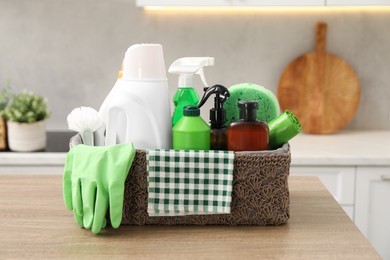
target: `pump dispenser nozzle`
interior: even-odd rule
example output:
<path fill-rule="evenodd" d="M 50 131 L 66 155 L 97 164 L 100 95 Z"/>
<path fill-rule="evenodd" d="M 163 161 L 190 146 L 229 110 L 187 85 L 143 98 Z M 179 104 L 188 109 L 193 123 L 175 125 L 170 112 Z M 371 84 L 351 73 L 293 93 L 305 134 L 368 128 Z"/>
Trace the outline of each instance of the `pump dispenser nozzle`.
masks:
<path fill-rule="evenodd" d="M 221 85 L 215 85 L 213 86 L 208 88 L 204 88 L 205 93 L 204 94 L 201 100 L 198 105 L 199 108 L 203 106 L 204 104 L 212 94 L 216 95 L 214 99 L 214 106 L 215 107 L 210 110 L 210 123 L 212 128 L 223 128 L 225 124 L 226 116 L 226 112 L 223 106 L 224 103 L 230 95 L 228 89 L 225 87 Z"/>
<path fill-rule="evenodd" d="M 226 116 L 226 112 L 223 106 L 224 103 L 230 96 L 229 92 L 227 88 L 221 85 L 215 85 L 208 88 L 204 88 L 205 92 L 201 100 L 198 105 L 199 108 L 203 106 L 208 99 L 212 94 L 216 95 L 214 99 L 214 107 L 210 111 L 210 122 L 211 126 L 210 135 L 210 148 L 213 150 L 227 150 L 227 136 L 226 132 L 227 130 L 225 126 Z"/>

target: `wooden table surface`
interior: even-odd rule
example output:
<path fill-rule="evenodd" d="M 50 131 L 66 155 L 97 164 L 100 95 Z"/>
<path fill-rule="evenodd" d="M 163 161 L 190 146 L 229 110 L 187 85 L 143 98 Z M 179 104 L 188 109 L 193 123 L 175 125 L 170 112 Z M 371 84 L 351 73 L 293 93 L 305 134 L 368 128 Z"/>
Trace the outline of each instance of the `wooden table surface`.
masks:
<path fill-rule="evenodd" d="M 31 259 L 56 258 L 63 259 L 67 258 L 76 259 L 86 258 L 167 259 L 313 259 L 380 259 L 376 252 L 320 182 L 315 177 L 290 177 L 289 183 L 291 203 L 290 218 L 287 224 L 279 226 L 262 227 L 258 226 L 176 226 L 172 227 L 156 226 L 123 226 L 116 230 L 109 227 L 97 236 L 77 225 L 71 212 L 66 210 L 62 198 L 61 176 L 13 176 L 1 175 L 0 183 L 0 259 L 14 258 Z"/>

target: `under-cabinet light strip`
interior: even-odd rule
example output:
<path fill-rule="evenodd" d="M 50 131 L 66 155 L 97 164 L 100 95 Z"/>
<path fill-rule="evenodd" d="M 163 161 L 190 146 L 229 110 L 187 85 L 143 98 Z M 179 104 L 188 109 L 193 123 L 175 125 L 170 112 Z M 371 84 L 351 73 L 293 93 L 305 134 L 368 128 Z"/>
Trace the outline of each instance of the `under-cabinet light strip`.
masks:
<path fill-rule="evenodd" d="M 192 7 L 196 6 L 201 7 L 238 7 L 238 6 L 242 7 L 267 6 L 324 6 L 326 0 L 137 0 L 136 2 L 137 6 L 143 7 L 148 6 L 169 6 L 171 7 L 176 6 L 185 7 L 183 6 Z"/>
<path fill-rule="evenodd" d="M 306 6 L 296 7 L 298 6 L 289 7 L 285 6 L 281 7 L 269 7 L 265 6 L 259 7 L 260 6 L 249 7 L 215 6 L 208 6 L 204 7 L 200 6 L 147 6 L 143 7 L 145 11 L 156 12 L 164 11 L 169 12 L 234 12 L 298 12 L 317 12 L 341 12 L 350 11 L 354 12 L 358 11 L 389 12 L 390 10 L 390 6 L 384 6 L 380 7 L 376 6 L 336 6 L 332 6 L 312 7 Z"/>
<path fill-rule="evenodd" d="M 259 7 L 257 6 L 266 7 L 270 6 L 275 7 L 290 7 L 323 6 L 329 7 L 338 6 L 342 6 L 377 7 L 390 6 L 389 0 L 136 0 L 136 5 L 140 7 L 152 6 L 183 7 L 195 7 L 195 6 L 204 8 L 209 7 Z"/>

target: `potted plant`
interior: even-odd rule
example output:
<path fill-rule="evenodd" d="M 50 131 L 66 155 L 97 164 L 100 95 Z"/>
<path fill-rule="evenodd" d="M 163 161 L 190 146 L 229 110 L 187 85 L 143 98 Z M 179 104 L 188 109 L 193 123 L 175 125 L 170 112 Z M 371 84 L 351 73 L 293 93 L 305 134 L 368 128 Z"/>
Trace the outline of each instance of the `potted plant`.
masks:
<path fill-rule="evenodd" d="M 10 150 L 14 151 L 27 152 L 35 151 L 44 149 L 46 146 L 46 137 L 45 120 L 49 115 L 47 103 L 43 97 L 30 92 L 23 91 L 20 93 L 15 95 L 10 103 L 6 107 L 3 112 L 3 117 L 7 120 L 8 134 L 8 143 Z"/>

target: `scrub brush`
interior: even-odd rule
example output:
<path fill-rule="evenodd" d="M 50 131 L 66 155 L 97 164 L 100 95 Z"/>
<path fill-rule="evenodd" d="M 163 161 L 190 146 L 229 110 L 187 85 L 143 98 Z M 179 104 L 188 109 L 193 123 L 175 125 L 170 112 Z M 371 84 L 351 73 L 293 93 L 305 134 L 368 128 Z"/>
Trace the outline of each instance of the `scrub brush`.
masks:
<path fill-rule="evenodd" d="M 93 132 L 100 128 L 104 123 L 100 118 L 98 113 L 95 109 L 88 107 L 82 107 L 73 109 L 71 113 L 67 116 L 67 120 L 69 129 L 80 133 L 81 137 L 83 141 L 83 144 L 93 146 L 94 144 Z"/>

